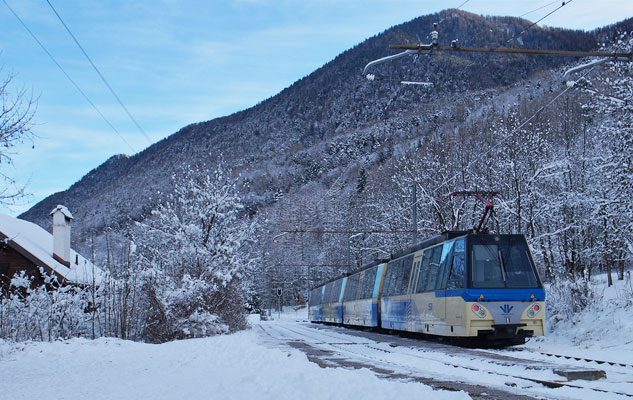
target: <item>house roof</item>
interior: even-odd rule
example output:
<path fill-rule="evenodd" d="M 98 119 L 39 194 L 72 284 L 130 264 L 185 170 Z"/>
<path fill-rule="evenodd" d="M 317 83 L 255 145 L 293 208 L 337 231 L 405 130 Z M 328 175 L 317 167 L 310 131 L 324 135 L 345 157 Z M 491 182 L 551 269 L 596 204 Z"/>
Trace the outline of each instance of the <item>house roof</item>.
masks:
<path fill-rule="evenodd" d="M 70 259 L 71 263 L 70 268 L 60 263 L 53 258 L 53 236 L 48 232 L 39 226 L 33 223 L 3 214 L 0 214 L 0 238 L 5 240 L 7 244 L 39 266 L 48 268 L 56 273 L 68 282 L 83 284 L 92 284 L 93 282 L 100 282 L 103 277 L 103 271 L 82 256 L 71 249 L 70 252 Z"/>

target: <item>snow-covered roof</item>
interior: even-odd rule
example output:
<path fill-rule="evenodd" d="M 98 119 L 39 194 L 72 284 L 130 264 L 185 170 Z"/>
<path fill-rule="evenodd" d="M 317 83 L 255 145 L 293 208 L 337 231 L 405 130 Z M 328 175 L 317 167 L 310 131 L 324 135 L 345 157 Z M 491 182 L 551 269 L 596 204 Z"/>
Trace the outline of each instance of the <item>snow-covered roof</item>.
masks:
<path fill-rule="evenodd" d="M 89 261 L 71 249 L 70 252 L 70 268 L 60 263 L 53 258 L 53 236 L 48 232 L 39 226 L 33 223 L 3 214 L 0 214 L 0 234 L 6 237 L 10 246 L 12 242 L 18 246 L 17 251 L 20 252 L 26 251 L 32 256 L 26 258 L 34 258 L 38 260 L 41 267 L 47 267 L 55 272 L 67 281 L 82 284 L 91 284 L 93 281 L 93 273 L 95 282 L 100 282 L 103 276 L 103 272 Z"/>

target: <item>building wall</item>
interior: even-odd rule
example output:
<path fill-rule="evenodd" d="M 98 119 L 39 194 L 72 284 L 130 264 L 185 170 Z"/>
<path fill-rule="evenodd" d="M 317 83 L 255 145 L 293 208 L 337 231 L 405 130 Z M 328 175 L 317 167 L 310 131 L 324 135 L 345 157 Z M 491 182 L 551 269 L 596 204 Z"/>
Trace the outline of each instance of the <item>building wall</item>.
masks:
<path fill-rule="evenodd" d="M 39 271 L 39 268 L 32 262 L 5 243 L 0 242 L 0 288 L 7 291 L 12 277 L 18 272 L 23 270 L 27 272 L 27 275 L 36 277 L 34 283 L 37 285 L 43 284 L 44 282 Z"/>

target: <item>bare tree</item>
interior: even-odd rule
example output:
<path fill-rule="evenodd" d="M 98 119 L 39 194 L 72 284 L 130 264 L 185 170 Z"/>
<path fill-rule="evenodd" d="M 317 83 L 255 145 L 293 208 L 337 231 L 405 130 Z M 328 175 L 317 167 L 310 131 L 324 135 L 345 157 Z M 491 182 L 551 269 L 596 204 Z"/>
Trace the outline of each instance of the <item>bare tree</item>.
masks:
<path fill-rule="evenodd" d="M 17 182 L 6 170 L 6 166 L 11 165 L 15 155 L 14 148 L 18 145 L 32 140 L 34 135 L 32 131 L 34 114 L 36 109 L 36 98 L 24 88 L 14 89 L 12 82 L 15 76 L 10 73 L 0 82 L 0 101 L 1 105 L 0 114 L 0 205 L 8 205 L 13 204 L 25 195 L 25 187 Z M 0 67 L 0 75 L 4 75 L 2 67 Z"/>

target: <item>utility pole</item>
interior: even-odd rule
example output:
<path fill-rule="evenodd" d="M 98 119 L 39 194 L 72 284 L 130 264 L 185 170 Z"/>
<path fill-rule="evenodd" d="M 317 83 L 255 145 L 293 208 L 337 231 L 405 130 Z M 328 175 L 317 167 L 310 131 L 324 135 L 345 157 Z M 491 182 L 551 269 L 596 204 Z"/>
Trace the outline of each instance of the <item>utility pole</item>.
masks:
<path fill-rule="evenodd" d="M 412 217 L 412 244 L 415 245 L 418 239 L 417 236 L 417 188 L 416 183 L 413 183 L 411 190 L 411 195 Z"/>

